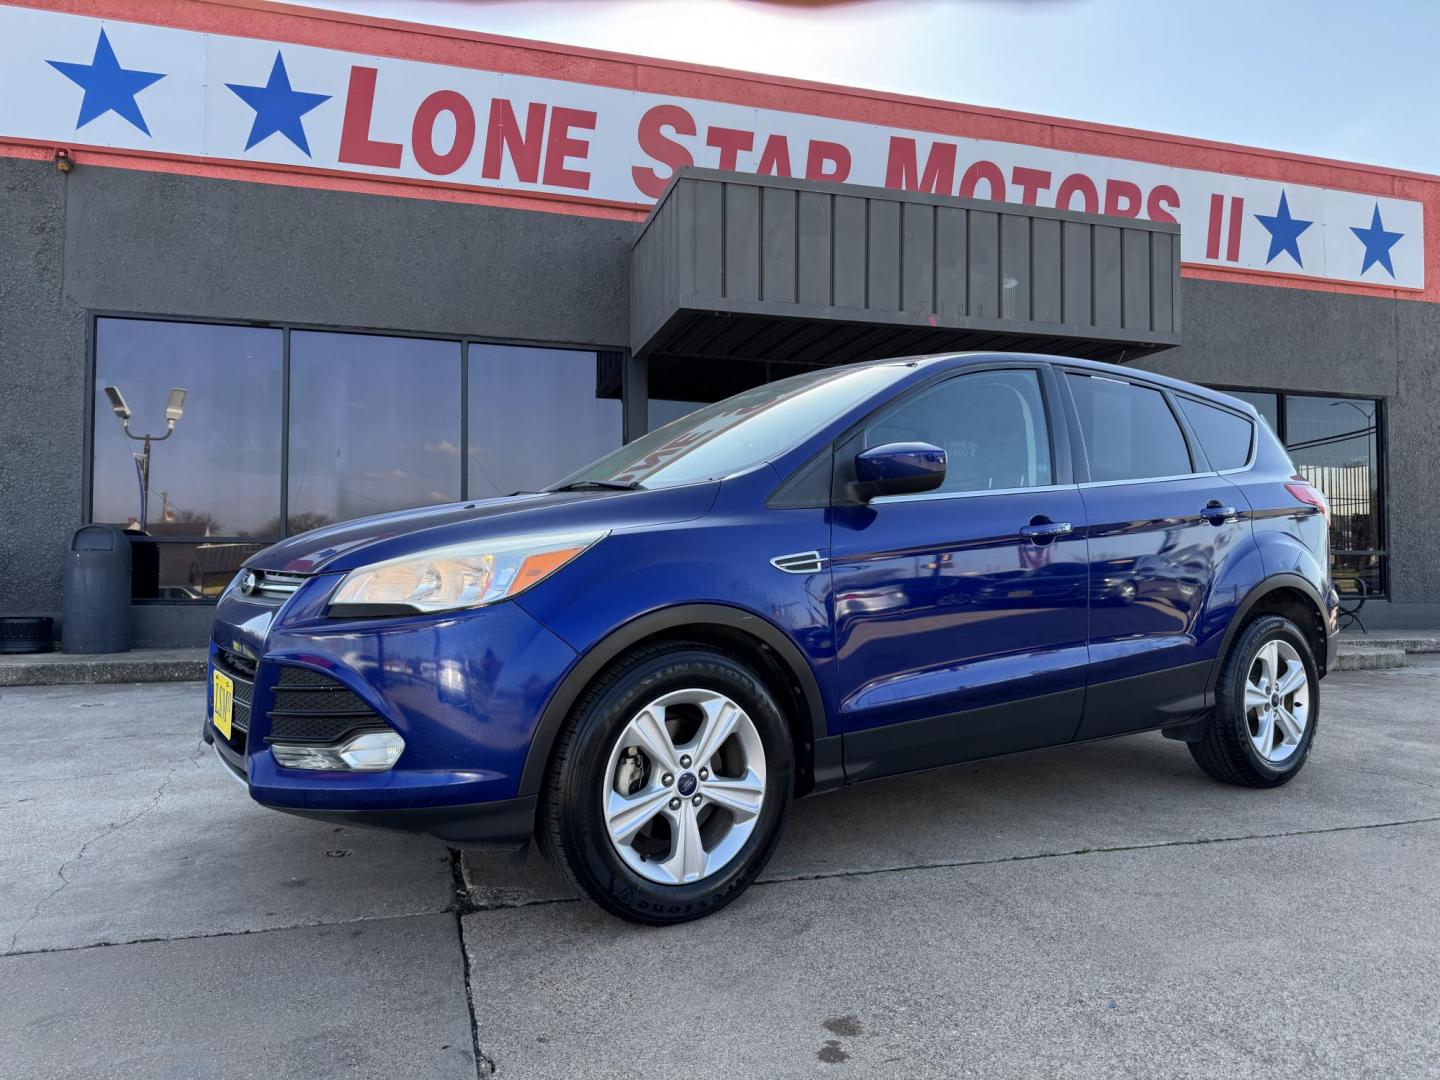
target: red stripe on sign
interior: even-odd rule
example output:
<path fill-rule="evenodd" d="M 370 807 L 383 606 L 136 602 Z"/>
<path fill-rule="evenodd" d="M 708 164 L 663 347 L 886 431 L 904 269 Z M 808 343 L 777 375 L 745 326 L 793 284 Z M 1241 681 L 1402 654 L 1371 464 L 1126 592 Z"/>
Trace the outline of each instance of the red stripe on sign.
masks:
<path fill-rule="evenodd" d="M 1241 231 L 1243 220 L 1243 211 L 1244 201 L 1242 197 L 1232 195 L 1231 200 L 1229 226 L 1226 257 L 1228 261 L 1235 262 L 1239 260 Z"/>
<path fill-rule="evenodd" d="M 1222 217 L 1223 219 L 1223 196 L 1217 193 L 1211 195 L 1206 254 L 1207 259 L 1218 259 Z"/>

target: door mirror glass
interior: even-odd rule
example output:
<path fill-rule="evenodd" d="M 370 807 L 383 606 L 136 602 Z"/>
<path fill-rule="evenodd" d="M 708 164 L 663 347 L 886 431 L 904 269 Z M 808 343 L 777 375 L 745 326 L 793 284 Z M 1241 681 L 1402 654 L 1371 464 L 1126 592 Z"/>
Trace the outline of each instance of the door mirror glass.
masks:
<path fill-rule="evenodd" d="M 855 465 L 856 474 L 855 495 L 865 502 L 880 496 L 912 494 L 934 490 L 944 484 L 947 468 L 947 456 L 943 449 L 925 442 L 898 442 L 884 444 L 863 451 L 857 455 Z"/>

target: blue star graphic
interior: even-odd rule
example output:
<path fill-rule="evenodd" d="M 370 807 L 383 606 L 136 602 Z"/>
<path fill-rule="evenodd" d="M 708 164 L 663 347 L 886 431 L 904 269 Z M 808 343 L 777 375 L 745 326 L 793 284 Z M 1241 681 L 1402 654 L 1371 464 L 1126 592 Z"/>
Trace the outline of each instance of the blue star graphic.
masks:
<path fill-rule="evenodd" d="M 102 27 L 92 61 L 88 64 L 50 60 L 46 62 L 85 91 L 76 124 L 77 129 L 108 112 L 113 112 L 128 121 L 148 136 L 150 132 L 135 98 L 137 94 L 162 78 L 164 74 L 122 68 Z"/>
<path fill-rule="evenodd" d="M 1377 200 L 1375 205 L 1370 226 L 1367 230 L 1351 226 L 1352 233 L 1362 242 L 1365 250 L 1361 272 L 1362 276 L 1372 265 L 1379 263 L 1394 279 L 1395 275 L 1389 250 L 1406 234 L 1384 230 Z"/>
<path fill-rule="evenodd" d="M 1288 252 L 1297 264 L 1303 268 L 1303 264 L 1298 242 L 1299 236 L 1312 225 L 1313 221 L 1293 218 L 1290 213 L 1285 192 L 1282 188 L 1278 209 L 1274 216 L 1255 214 L 1256 219 L 1270 232 L 1270 245 L 1266 261 L 1267 265 L 1283 252 Z"/>
<path fill-rule="evenodd" d="M 292 89 L 281 52 L 278 50 L 266 85 L 262 87 L 233 84 L 225 84 L 256 112 L 245 148 L 247 151 L 272 134 L 281 133 L 307 156 L 311 154 L 302 121 L 304 115 L 329 99 L 330 95 L 302 92 Z"/>

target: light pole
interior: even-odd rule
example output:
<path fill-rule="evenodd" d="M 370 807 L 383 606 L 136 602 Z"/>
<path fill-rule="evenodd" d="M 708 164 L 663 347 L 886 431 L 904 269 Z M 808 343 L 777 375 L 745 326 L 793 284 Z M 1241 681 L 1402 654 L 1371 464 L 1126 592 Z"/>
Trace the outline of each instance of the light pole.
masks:
<path fill-rule="evenodd" d="M 176 423 L 182 416 L 187 393 L 184 388 L 174 388 L 170 390 L 165 410 L 166 428 L 164 435 L 135 435 L 130 429 L 131 412 L 118 388 L 112 385 L 106 385 L 105 392 L 114 412 L 121 422 L 126 436 L 132 440 L 144 442 L 142 451 L 134 455 L 141 491 L 139 527 L 143 533 L 147 528 L 150 463 L 152 442 L 165 440 L 173 433 Z"/>

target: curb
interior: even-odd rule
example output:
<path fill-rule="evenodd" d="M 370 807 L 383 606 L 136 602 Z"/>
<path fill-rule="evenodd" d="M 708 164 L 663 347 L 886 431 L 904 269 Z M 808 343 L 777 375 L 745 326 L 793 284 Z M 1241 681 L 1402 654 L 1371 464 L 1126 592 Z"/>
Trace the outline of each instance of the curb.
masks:
<path fill-rule="evenodd" d="M 1353 646 L 1359 649 L 1369 650 L 1384 649 L 1399 649 L 1407 653 L 1424 654 L 1440 653 L 1440 638 L 1430 636 L 1418 637 L 1384 636 L 1372 638 L 1359 637 L 1351 638 L 1342 638 L 1342 648 Z"/>
<path fill-rule="evenodd" d="M 1403 648 L 1387 646 L 1370 645 L 1359 648 L 1344 647 L 1338 652 L 1333 670 L 1340 671 L 1382 670 L 1406 666 L 1406 652 Z"/>
<path fill-rule="evenodd" d="M 136 683 L 182 682 L 201 682 L 207 677 L 207 660 L 203 658 L 148 658 L 142 655 L 99 659 L 26 659 L 11 657 L 0 663 L 0 687 Z"/>

